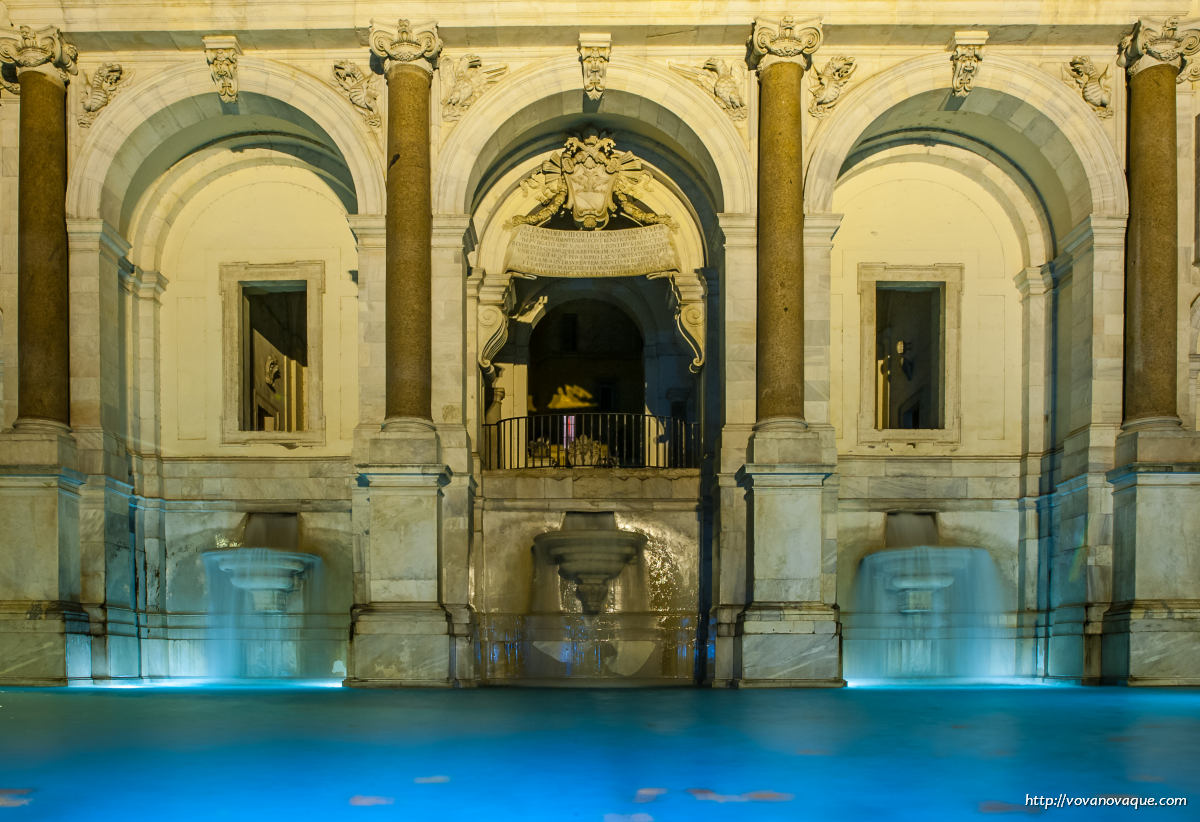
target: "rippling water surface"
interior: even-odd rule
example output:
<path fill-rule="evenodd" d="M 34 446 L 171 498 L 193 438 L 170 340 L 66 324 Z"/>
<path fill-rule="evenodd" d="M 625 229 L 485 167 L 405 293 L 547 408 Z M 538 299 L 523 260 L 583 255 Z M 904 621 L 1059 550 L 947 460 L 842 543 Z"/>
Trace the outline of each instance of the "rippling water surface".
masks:
<path fill-rule="evenodd" d="M 1039 816 L 1057 819 L 1200 819 L 1200 691 L 1062 688 L 854 688 L 830 691 L 586 690 L 365 691 L 334 688 L 177 688 L 0 690 L 0 820 L 526 820 L 612 822 L 683 820 L 925 820 Z M 1186 798 L 1188 808 L 1030 807 L 1026 796 Z"/>

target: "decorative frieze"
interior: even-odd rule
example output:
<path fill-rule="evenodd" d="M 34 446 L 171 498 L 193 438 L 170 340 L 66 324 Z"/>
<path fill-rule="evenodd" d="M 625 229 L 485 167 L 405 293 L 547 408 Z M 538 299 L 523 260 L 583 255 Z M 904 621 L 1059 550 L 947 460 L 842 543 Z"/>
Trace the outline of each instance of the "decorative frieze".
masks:
<path fill-rule="evenodd" d="M 953 65 L 952 80 L 952 91 L 955 96 L 966 96 L 972 90 L 975 77 L 983 59 L 982 49 L 988 38 L 987 31 L 957 31 L 951 41 L 952 51 L 950 59 Z"/>
<path fill-rule="evenodd" d="M 442 50 L 443 44 L 438 34 L 436 24 L 432 23 L 412 25 L 408 19 L 400 18 L 397 24 L 397 29 L 393 31 L 372 21 L 369 37 L 369 44 L 372 54 L 380 60 L 385 74 L 394 64 L 415 65 L 432 72 L 434 62 Z"/>
<path fill-rule="evenodd" d="M 508 65 L 484 66 L 479 56 L 471 54 L 458 59 L 446 61 L 442 72 L 447 90 L 441 101 L 443 120 L 450 122 L 456 121 L 462 117 L 468 109 L 484 92 L 490 86 L 498 82 L 508 71 Z"/>
<path fill-rule="evenodd" d="M 51 69 L 64 85 L 69 82 L 69 76 L 77 73 L 77 49 L 64 40 L 60 31 L 52 25 L 36 31 L 27 26 L 20 26 L 16 33 L 0 33 L 0 62 L 14 66 L 17 74 L 29 69 L 42 70 Z M 11 91 L 10 81 L 5 83 L 5 88 Z"/>
<path fill-rule="evenodd" d="M 1111 95 L 1108 85 L 1108 66 L 1106 65 L 1102 72 L 1097 69 L 1093 61 L 1085 56 L 1076 56 L 1062 66 L 1063 81 L 1076 85 L 1082 97 L 1093 109 L 1100 118 L 1110 118 L 1114 114 L 1110 107 Z"/>
<path fill-rule="evenodd" d="M 242 52 L 236 37 L 229 35 L 209 35 L 204 37 L 205 55 L 211 75 L 221 101 L 225 103 L 233 103 L 237 101 L 238 93 L 238 59 Z"/>
<path fill-rule="evenodd" d="M 584 91 L 589 99 L 597 101 L 602 97 L 606 82 L 606 71 L 611 55 L 611 35 L 604 33 L 584 33 L 579 36 L 579 53 L 582 66 Z"/>
<path fill-rule="evenodd" d="M 1200 79 L 1200 67 L 1193 63 L 1191 58 L 1200 48 L 1200 31 L 1188 27 L 1181 32 L 1179 18 L 1174 16 L 1164 19 L 1160 29 L 1152 28 L 1148 21 L 1138 20 L 1130 34 L 1122 39 L 1118 47 L 1118 65 L 1125 68 L 1131 76 L 1144 69 L 1161 64 L 1172 65 L 1179 73 L 1178 82 Z"/>
<path fill-rule="evenodd" d="M 810 90 L 814 96 L 808 110 L 815 117 L 823 117 L 831 111 L 839 100 L 844 88 L 857 67 L 854 57 L 838 56 L 830 59 L 820 71 L 814 73 L 810 81 Z"/>
<path fill-rule="evenodd" d="M 695 83 L 714 97 L 716 101 L 733 121 L 744 121 L 747 116 L 747 108 L 744 97 L 744 91 L 746 84 L 746 69 L 744 64 L 737 61 L 714 58 L 709 58 L 701 67 L 696 67 L 674 62 L 669 63 L 670 68 Z"/>
<path fill-rule="evenodd" d="M 781 60 L 799 63 L 806 71 L 811 65 L 812 55 L 821 43 L 822 33 L 815 20 L 811 25 L 798 24 L 792 16 L 785 16 L 779 21 L 764 18 L 756 18 L 751 42 L 751 61 L 761 71 L 774 62 Z"/>
<path fill-rule="evenodd" d="M 332 70 L 333 76 L 352 105 L 356 108 L 366 124 L 371 127 L 380 127 L 381 117 L 376 107 L 379 92 L 374 83 L 374 79 L 365 74 L 354 61 L 341 61 L 334 64 Z"/>
<path fill-rule="evenodd" d="M 82 101 L 83 113 L 79 116 L 77 121 L 81 128 L 89 128 L 99 113 L 117 93 L 121 84 L 129 81 L 133 73 L 125 70 L 119 63 L 109 62 L 100 66 L 89 79 L 85 72 L 84 77 L 87 88 Z"/>

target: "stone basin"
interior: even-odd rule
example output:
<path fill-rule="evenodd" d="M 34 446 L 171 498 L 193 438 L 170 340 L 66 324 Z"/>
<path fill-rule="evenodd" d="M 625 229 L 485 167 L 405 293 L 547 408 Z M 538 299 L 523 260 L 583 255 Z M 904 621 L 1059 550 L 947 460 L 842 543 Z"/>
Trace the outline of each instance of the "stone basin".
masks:
<path fill-rule="evenodd" d="M 268 548 L 244 547 L 205 552 L 205 561 L 214 563 L 220 571 L 228 574 L 233 586 L 249 593 L 254 611 L 287 611 L 287 596 L 297 589 L 304 577 L 319 561 L 318 557 L 307 553 L 286 551 Z"/>
<path fill-rule="evenodd" d="M 557 565 L 560 576 L 576 583 L 578 597 L 586 614 L 595 614 L 603 610 L 610 584 L 644 547 L 647 539 L 644 535 L 618 529 L 613 512 L 567 512 L 562 526 L 559 530 L 545 532 L 534 537 L 535 546 L 543 550 Z"/>

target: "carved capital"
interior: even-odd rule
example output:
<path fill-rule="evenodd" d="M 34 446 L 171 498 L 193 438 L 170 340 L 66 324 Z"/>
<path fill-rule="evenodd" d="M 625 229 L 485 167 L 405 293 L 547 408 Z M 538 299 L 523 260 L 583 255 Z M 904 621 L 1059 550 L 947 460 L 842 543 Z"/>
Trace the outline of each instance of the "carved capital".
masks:
<path fill-rule="evenodd" d="M 210 67 L 210 72 L 220 98 L 225 103 L 237 102 L 238 92 L 238 57 L 243 53 L 235 36 L 229 35 L 208 35 L 203 38 L 206 60 Z"/>
<path fill-rule="evenodd" d="M 372 21 L 369 36 L 370 51 L 381 63 L 385 75 L 394 67 L 400 65 L 415 65 L 432 73 L 433 65 L 444 46 L 438 34 L 436 23 L 413 25 L 406 19 L 400 18 L 395 31 Z"/>
<path fill-rule="evenodd" d="M 812 55 L 821 43 L 822 35 L 818 21 L 812 21 L 808 25 L 798 24 L 792 16 L 785 16 L 779 21 L 764 18 L 756 18 L 751 41 L 751 60 L 760 72 L 779 60 L 798 63 L 806 71 L 811 65 Z"/>
<path fill-rule="evenodd" d="M 579 35 L 579 51 L 583 72 L 584 91 L 590 100 L 598 100 L 602 97 L 606 82 L 606 71 L 611 55 L 611 35 L 604 33 L 589 33 Z"/>
<path fill-rule="evenodd" d="M 951 43 L 952 53 L 950 58 L 953 65 L 952 80 L 952 91 L 955 96 L 966 96 L 972 90 L 974 80 L 983 59 L 982 49 L 988 38 L 988 31 L 962 31 L 955 33 Z"/>
<path fill-rule="evenodd" d="M 1200 48 L 1200 32 L 1193 28 L 1186 28 L 1181 31 L 1179 17 L 1167 17 L 1158 28 L 1150 20 L 1138 20 L 1130 33 L 1119 42 L 1117 59 L 1118 65 L 1125 68 L 1131 77 L 1140 71 L 1160 64 L 1171 65 L 1179 74 L 1179 81 L 1200 79 L 1200 68 L 1192 64 L 1191 58 Z M 1185 25 L 1195 21 L 1186 21 Z"/>
<path fill-rule="evenodd" d="M 55 27 L 51 26 L 35 31 L 27 26 L 20 26 L 16 33 L 0 33 L 0 63 L 14 65 L 17 74 L 27 70 L 36 70 L 56 76 L 64 85 L 69 81 L 69 76 L 77 73 L 78 50 L 63 39 L 61 32 Z"/>

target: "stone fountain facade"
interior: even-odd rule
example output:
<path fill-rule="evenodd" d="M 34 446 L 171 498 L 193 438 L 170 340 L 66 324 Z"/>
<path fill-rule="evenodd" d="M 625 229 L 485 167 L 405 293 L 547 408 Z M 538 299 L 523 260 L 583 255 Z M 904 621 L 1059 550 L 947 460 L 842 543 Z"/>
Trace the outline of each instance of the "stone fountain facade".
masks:
<path fill-rule="evenodd" d="M 300 551 L 320 558 L 328 597 L 310 622 L 328 651 L 328 675 L 355 686 L 463 686 L 595 678 L 733 687 L 841 686 L 841 633 L 863 560 L 886 548 L 889 515 L 930 515 L 943 545 L 987 552 L 996 570 L 1015 675 L 1092 683 L 1200 685 L 1200 321 L 1192 131 L 1197 21 L 1141 17 L 1158 11 L 1141 2 L 1063 3 L 1002 8 L 990 2 L 874 4 L 732 3 L 576 4 L 548 24 L 511 4 L 223 3 L 6 1 L 0 11 L 0 685 L 167 678 L 200 674 L 208 598 L 202 556 L 233 541 L 249 515 L 294 515 Z M 537 544 L 571 512 L 603 512 L 646 541 L 610 581 L 581 600 Z"/>

